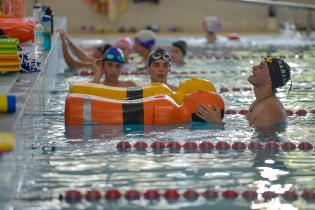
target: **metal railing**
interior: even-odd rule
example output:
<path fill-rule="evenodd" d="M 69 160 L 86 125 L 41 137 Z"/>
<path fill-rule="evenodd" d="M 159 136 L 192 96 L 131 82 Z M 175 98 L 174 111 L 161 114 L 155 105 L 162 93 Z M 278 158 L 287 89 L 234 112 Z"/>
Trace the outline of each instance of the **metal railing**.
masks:
<path fill-rule="evenodd" d="M 308 11 L 307 16 L 307 22 L 306 31 L 308 36 L 311 34 L 312 30 L 313 23 L 312 22 L 312 11 L 315 10 L 315 4 L 307 4 L 294 2 L 282 1 L 264 0 L 225 0 L 228 1 L 244 3 L 258 4 L 267 5 L 273 5 L 277 6 L 286 7 L 297 9 L 304 9 Z"/>

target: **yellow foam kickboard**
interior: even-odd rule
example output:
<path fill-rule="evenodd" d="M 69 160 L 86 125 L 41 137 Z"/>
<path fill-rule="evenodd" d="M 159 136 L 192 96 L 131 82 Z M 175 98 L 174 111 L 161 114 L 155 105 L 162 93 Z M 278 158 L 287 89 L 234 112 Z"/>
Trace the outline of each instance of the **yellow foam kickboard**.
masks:
<path fill-rule="evenodd" d="M 0 152 L 5 152 L 12 151 L 14 149 L 15 139 L 15 134 L 11 133 L 4 132 L 0 132 Z"/>
<path fill-rule="evenodd" d="M 1 96 L 0 94 L 0 113 L 4 113 L 7 112 L 8 108 L 8 105 L 7 96 Z"/>
<path fill-rule="evenodd" d="M 21 65 L 21 60 L 17 59 L 18 60 L 8 60 L 0 59 L 0 68 L 4 66 L 16 66 Z"/>
<path fill-rule="evenodd" d="M 17 50 L 0 50 L 0 54 L 16 54 L 17 52 Z"/>
<path fill-rule="evenodd" d="M 18 53 L 14 53 L 16 54 L 0 54 L 0 59 L 11 59 L 15 60 L 19 58 L 19 57 Z"/>
<path fill-rule="evenodd" d="M 0 71 L 6 71 L 4 72 L 9 71 L 19 71 L 21 69 L 20 65 L 16 66 L 0 66 Z"/>

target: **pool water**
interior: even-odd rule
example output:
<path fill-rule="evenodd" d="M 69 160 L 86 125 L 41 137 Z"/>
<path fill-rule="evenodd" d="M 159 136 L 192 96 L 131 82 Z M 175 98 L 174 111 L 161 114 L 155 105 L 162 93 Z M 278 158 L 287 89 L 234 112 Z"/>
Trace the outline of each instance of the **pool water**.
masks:
<path fill-rule="evenodd" d="M 126 152 L 117 152 L 116 145 L 122 140 L 129 141 L 131 145 L 139 141 L 145 141 L 148 145 L 157 140 L 169 142 L 175 140 L 182 144 L 188 141 L 199 143 L 206 140 L 213 143 L 223 141 L 232 144 L 238 140 L 247 144 L 254 140 L 265 144 L 271 139 L 280 144 L 288 140 L 296 144 L 305 141 L 315 145 L 315 114 L 308 113 L 304 116 L 293 115 L 288 117 L 286 131 L 270 137 L 262 137 L 251 128 L 243 115 L 225 115 L 226 124 L 224 128 L 201 124 L 190 124 L 167 126 L 81 126 L 64 127 L 64 102 L 71 82 L 90 81 L 89 77 L 74 75 L 68 71 L 58 75 L 58 82 L 54 91 L 50 91 L 51 99 L 45 112 L 26 116 L 23 123 L 29 125 L 25 130 L 25 138 L 29 146 L 25 148 L 31 154 L 28 163 L 22 171 L 24 177 L 20 181 L 18 193 L 11 206 L 17 209 L 185 209 L 315 209 L 314 203 L 305 201 L 300 195 L 304 190 L 315 190 L 315 151 L 301 151 L 297 149 L 288 153 L 282 150 L 277 152 L 263 151 L 252 152 L 248 149 L 241 152 L 230 149 L 225 151 L 215 149 L 211 152 L 201 152 L 169 151 L 155 152 L 150 148 L 145 152 L 139 152 L 132 149 Z M 174 68 L 168 82 L 175 85 L 193 76 L 212 81 L 219 89 L 225 87 L 230 90 L 234 87 L 241 88 L 241 91 L 231 91 L 220 93 L 225 101 L 226 109 L 240 110 L 247 109 L 254 98 L 253 91 L 242 91 L 242 88 L 251 87 L 246 78 L 251 74 L 251 66 L 259 62 L 266 52 L 236 50 L 231 52 L 237 59 L 217 57 L 207 58 L 204 53 L 197 57 L 188 58 L 186 67 Z M 289 85 L 279 90 L 277 94 L 287 109 L 295 111 L 299 109 L 314 110 L 315 90 L 315 53 L 307 48 L 287 51 L 273 51 L 271 55 L 284 55 L 292 68 L 292 76 L 293 84 L 291 92 L 288 94 Z M 113 187 L 123 194 L 132 189 L 143 193 L 149 189 L 157 189 L 162 194 L 168 189 L 176 189 L 181 194 L 190 188 L 202 194 L 207 188 L 219 192 L 218 198 L 209 200 L 202 197 L 190 201 L 181 196 L 178 201 L 170 202 L 163 198 L 155 202 L 146 201 L 142 196 L 139 200 L 128 201 L 124 197 L 115 202 L 109 202 L 103 199 L 97 202 L 89 202 L 84 199 L 80 202 L 69 203 L 64 200 L 65 191 L 77 189 L 83 193 L 92 189 L 96 189 L 103 193 Z M 232 190 L 240 193 L 246 190 L 257 191 L 258 197 L 253 201 L 246 201 L 240 196 L 235 199 L 226 199 L 220 194 L 226 190 Z M 266 201 L 261 195 L 268 190 L 279 194 L 292 189 L 300 196 L 297 200 L 290 202 L 280 196 Z M 128 75 L 121 78 L 134 80 L 139 85 L 149 83 L 149 77 L 145 75 Z M 37 131 L 37 138 L 30 138 Z"/>

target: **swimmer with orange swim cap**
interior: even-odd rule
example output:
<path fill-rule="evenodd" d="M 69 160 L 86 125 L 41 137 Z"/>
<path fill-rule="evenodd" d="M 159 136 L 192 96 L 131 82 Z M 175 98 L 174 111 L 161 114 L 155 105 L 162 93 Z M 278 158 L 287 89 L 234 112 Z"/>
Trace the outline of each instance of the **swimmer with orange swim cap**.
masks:
<path fill-rule="evenodd" d="M 101 83 L 101 82 L 101 78 L 103 74 L 105 75 L 105 79 L 102 83 L 103 84 L 108 86 L 119 87 L 133 87 L 137 85 L 134 82 L 130 81 L 120 81 L 119 78 L 121 71 L 122 67 L 125 63 L 125 59 L 123 54 L 121 50 L 115 47 L 111 47 L 105 52 L 101 61 L 95 63 L 96 72 L 94 77 L 92 81 L 90 82 L 95 83 Z"/>

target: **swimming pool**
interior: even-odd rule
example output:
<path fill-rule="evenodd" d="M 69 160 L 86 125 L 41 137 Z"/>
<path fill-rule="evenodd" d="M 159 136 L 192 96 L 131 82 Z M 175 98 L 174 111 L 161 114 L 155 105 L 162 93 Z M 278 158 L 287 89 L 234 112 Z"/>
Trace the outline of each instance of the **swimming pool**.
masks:
<path fill-rule="evenodd" d="M 211 152 L 178 150 L 152 151 L 151 147 L 144 151 L 136 151 L 133 147 L 130 151 L 120 152 L 115 148 L 120 141 L 128 141 L 131 145 L 144 140 L 149 146 L 158 140 L 166 142 L 176 141 L 181 145 L 191 141 L 197 143 L 208 141 L 215 145 L 220 141 L 231 144 L 240 141 L 248 145 L 252 141 L 258 141 L 265 145 L 271 139 L 279 144 L 289 141 L 297 145 L 304 141 L 315 145 L 315 115 L 309 112 L 304 116 L 293 115 L 289 117 L 286 131 L 275 136 L 265 138 L 258 135 L 249 125 L 242 114 L 225 115 L 226 125 L 224 129 L 197 124 L 191 124 L 168 126 L 76 126 L 65 128 L 63 115 L 65 98 L 68 93 L 69 83 L 75 81 L 88 81 L 89 77 L 75 76 L 70 72 L 65 71 L 57 75 L 55 88 L 49 91 L 49 102 L 44 112 L 32 112 L 25 115 L 22 129 L 24 144 L 19 150 L 17 161 L 23 161 L 23 167 L 18 163 L 13 163 L 14 172 L 20 173 L 17 192 L 11 203 L 5 206 L 8 210 L 12 206 L 16 209 L 183 209 L 315 209 L 314 202 L 307 201 L 300 196 L 307 190 L 315 191 L 315 181 L 314 150 L 302 151 L 298 149 L 288 152 L 281 148 L 277 151 L 266 150 L 252 151 L 248 148 L 242 151 L 233 149 L 221 150 L 218 145 Z M 169 79 L 171 85 L 194 76 L 209 80 L 216 84 L 219 89 L 225 88 L 229 91 L 220 93 L 225 101 L 226 109 L 235 110 L 247 109 L 254 97 L 253 92 L 246 89 L 251 87 L 247 80 L 252 64 L 258 63 L 266 52 L 251 50 L 234 50 L 230 56 L 224 56 L 218 51 L 216 56 L 211 56 L 198 48 L 199 55 L 189 58 L 185 67 L 174 69 Z M 293 48 L 289 50 L 272 51 L 272 55 L 285 55 L 292 68 L 293 90 L 288 94 L 288 87 L 279 90 L 278 95 L 287 109 L 295 111 L 299 109 L 314 110 L 315 70 L 313 66 L 315 54 L 312 49 Z M 65 193 L 70 190 L 77 190 L 82 193 L 95 188 L 102 193 L 102 199 L 97 202 L 90 202 L 83 198 L 80 202 L 65 202 Z M 122 195 L 121 199 L 109 202 L 104 199 L 105 192 L 110 189 L 117 189 Z M 158 201 L 146 200 L 143 195 L 148 189 L 156 189 L 162 195 Z M 138 84 L 145 84 L 150 81 L 147 75 L 127 75 L 125 79 L 132 79 Z M 253 201 L 246 201 L 240 194 L 246 190 L 255 191 L 259 196 Z M 298 199 L 291 201 L 286 200 L 280 195 L 291 189 L 297 193 Z M 170 189 L 175 189 L 180 194 L 180 198 L 171 201 L 163 197 L 177 197 L 174 191 L 166 193 Z M 212 190 L 207 200 L 202 194 L 206 189 Z M 272 194 L 267 192 L 274 192 L 278 195 L 271 200 Z M 128 190 L 136 190 L 141 195 L 138 200 L 138 193 Z M 193 191 L 200 193 L 197 199 Z M 192 189 L 189 193 L 184 194 L 187 189 Z M 234 192 L 239 193 L 237 199 Z"/>

